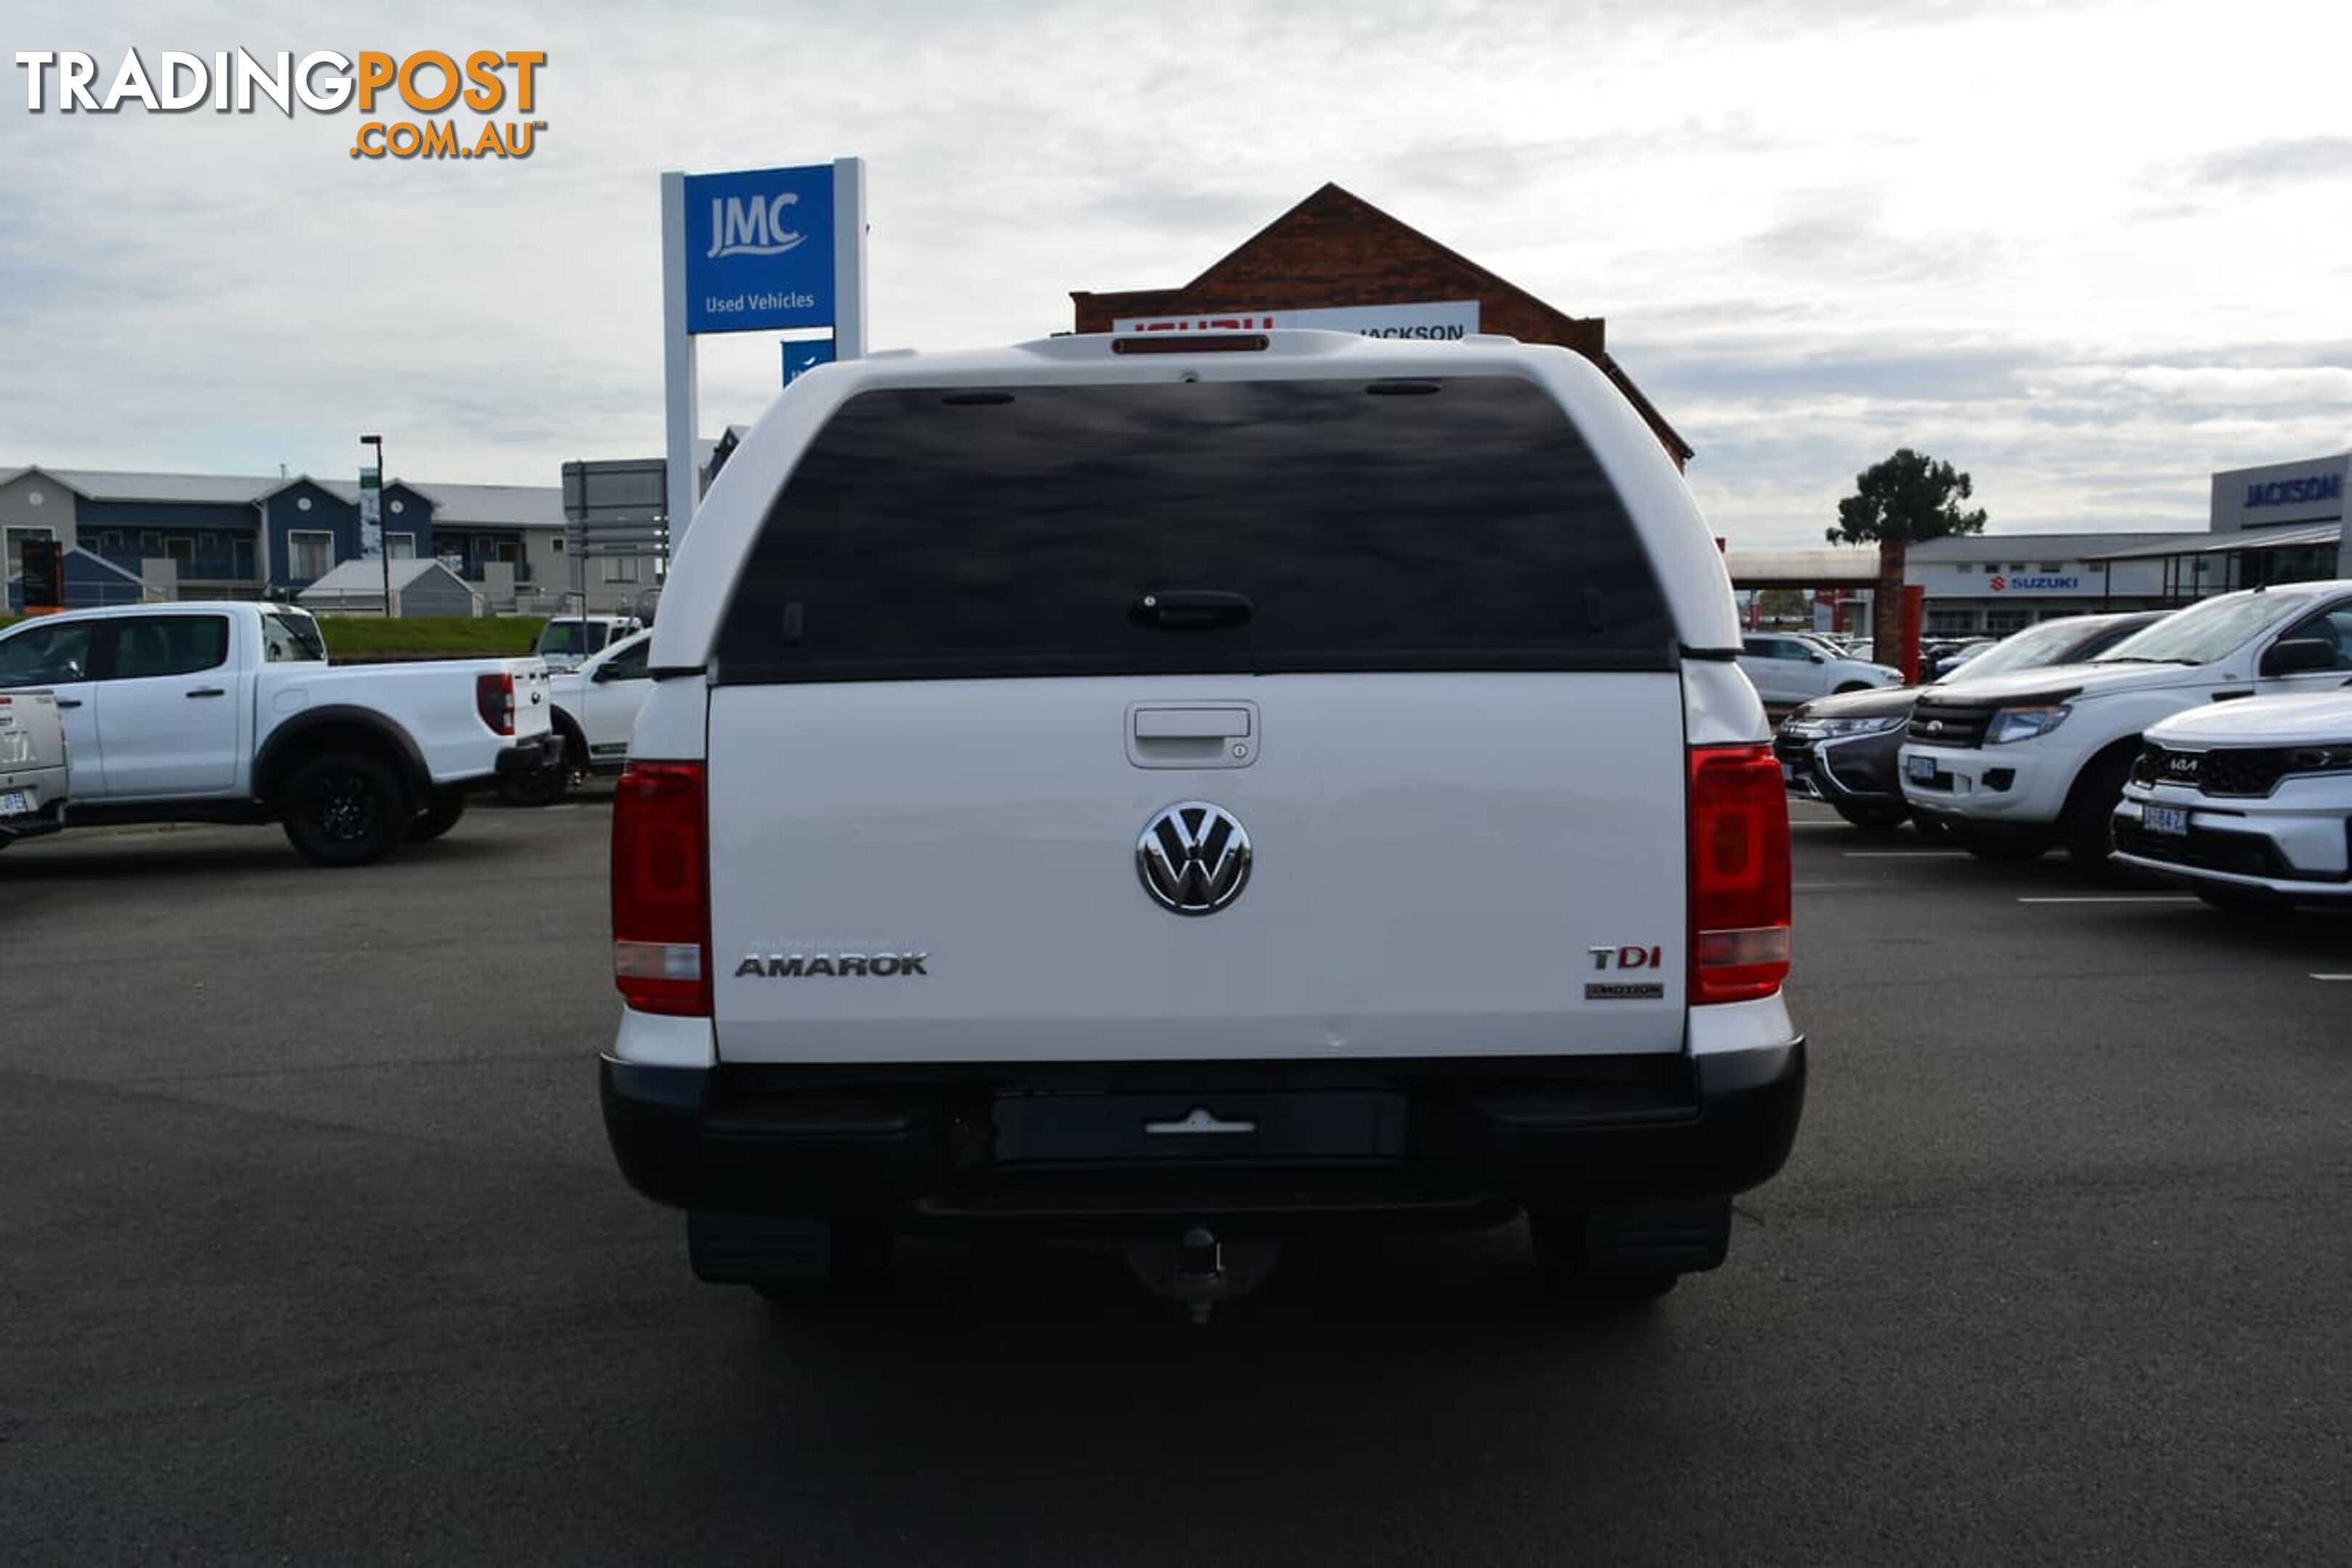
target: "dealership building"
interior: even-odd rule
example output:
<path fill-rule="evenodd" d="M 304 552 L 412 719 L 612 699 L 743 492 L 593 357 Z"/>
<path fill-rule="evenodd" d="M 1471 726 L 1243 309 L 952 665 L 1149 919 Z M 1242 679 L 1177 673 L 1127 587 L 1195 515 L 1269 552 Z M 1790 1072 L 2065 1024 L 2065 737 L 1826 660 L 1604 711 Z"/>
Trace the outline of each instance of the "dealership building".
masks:
<path fill-rule="evenodd" d="M 1261 330 L 1286 327 L 1349 330 L 1377 337 L 1446 340 L 1486 332 L 1571 349 L 1590 360 L 1631 402 L 1679 468 L 1689 463 L 1694 451 L 1606 350 L 1604 319 L 1569 314 L 1471 261 L 1336 184 L 1326 184 L 1182 286 L 1114 292 L 1073 291 L 1074 329 L 1080 333 Z"/>
<path fill-rule="evenodd" d="M 2228 591 L 2277 583 L 2352 577 L 2352 553 L 2344 541 L 2344 495 L 2352 486 L 2352 453 L 2212 474 L 2207 529 L 2146 534 L 1987 534 L 1943 539 L 1915 547 L 1906 555 L 1906 580 L 1926 590 L 1927 632 L 1933 635 L 2003 634 L 2042 619 L 2097 610 L 2167 608 Z"/>

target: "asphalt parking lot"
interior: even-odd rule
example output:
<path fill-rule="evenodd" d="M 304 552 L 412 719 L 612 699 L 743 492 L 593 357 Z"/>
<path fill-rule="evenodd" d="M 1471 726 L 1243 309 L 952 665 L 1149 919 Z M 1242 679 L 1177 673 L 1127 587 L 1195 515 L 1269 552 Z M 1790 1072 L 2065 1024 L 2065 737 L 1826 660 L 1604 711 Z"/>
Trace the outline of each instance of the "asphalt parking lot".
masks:
<path fill-rule="evenodd" d="M 1039 1247 L 914 1247 L 900 1288 L 856 1313 L 790 1319 L 688 1276 L 677 1220 L 625 1190 L 604 1150 L 593 1064 L 616 1014 L 604 944 L 604 806 L 593 800 L 539 812 L 479 809 L 441 842 L 357 873 L 313 870 L 268 829 L 69 834 L 9 850 L 0 874 L 0 1557 L 9 1561 L 736 1561 L 813 1563 L 2352 1562 L 2352 915 L 2247 920 L 2161 891 L 2089 885 L 2059 861 L 2002 868 L 1797 808 L 1798 1014 L 1814 1050 L 1808 1120 L 1787 1173 L 1741 1201 L 1730 1262 L 1639 1315 L 1565 1314 L 1526 1288 L 1519 1232 L 1293 1247 L 1265 1291 L 1197 1330 L 1103 1259 Z"/>

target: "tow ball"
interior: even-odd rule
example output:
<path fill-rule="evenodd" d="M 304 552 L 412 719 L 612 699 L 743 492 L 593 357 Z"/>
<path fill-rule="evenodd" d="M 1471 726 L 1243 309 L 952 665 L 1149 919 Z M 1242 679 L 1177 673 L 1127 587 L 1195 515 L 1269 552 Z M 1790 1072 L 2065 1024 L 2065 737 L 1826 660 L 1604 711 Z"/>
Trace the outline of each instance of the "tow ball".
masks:
<path fill-rule="evenodd" d="M 1272 1270 L 1279 1256 L 1279 1244 L 1269 1240 L 1223 1241 L 1205 1226 L 1194 1225 L 1174 1243 L 1138 1243 L 1127 1248 L 1128 1266 L 1148 1288 L 1185 1306 L 1196 1324 L 1206 1324 L 1215 1306 L 1255 1289 Z"/>

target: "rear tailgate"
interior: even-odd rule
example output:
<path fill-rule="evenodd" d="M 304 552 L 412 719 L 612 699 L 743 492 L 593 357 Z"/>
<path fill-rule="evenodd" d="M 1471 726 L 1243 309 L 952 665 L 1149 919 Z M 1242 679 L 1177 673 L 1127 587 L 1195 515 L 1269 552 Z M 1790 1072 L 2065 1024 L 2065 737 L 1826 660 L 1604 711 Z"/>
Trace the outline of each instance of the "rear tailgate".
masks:
<path fill-rule="evenodd" d="M 552 685 L 550 672 L 543 661 L 534 658 L 504 660 L 502 667 L 512 678 L 514 696 L 514 735 L 518 740 L 527 740 L 547 733 L 552 727 Z"/>
<path fill-rule="evenodd" d="M 1681 1048 L 1685 964 L 1681 701 L 1675 674 L 1374 674 L 721 687 L 711 706 L 712 941 L 719 1055 L 735 1061 L 1121 1060 L 1228 1057 L 1320 1058 L 1672 1051 Z M 1245 831 L 1252 856 L 1246 881 L 1221 910 L 1190 918 L 1152 896 L 1138 862 L 1139 840 L 1161 809 L 1191 800 L 1219 806 Z M 1234 728 L 1209 743 L 1251 752 L 1240 766 L 1192 768 L 1137 765 L 1136 729 Z"/>
<path fill-rule="evenodd" d="M 29 817 L 44 811 L 66 795 L 68 755 L 62 720 L 54 694 L 46 690 L 21 689 L 0 693 L 0 820 Z"/>
<path fill-rule="evenodd" d="M 1685 757 L 1675 623 L 1633 517 L 1560 402 L 1534 382 L 1497 373 L 1367 379 L 1331 369 L 1213 382 L 1176 364 L 1110 384 L 889 387 L 845 400 L 771 497 L 714 644 L 706 753 L 717 1048 L 730 1062 L 1319 1058 L 1676 1051 L 1683 1046 Z M 1191 813 L 1157 839 L 1163 876 L 1181 869 L 1188 831 L 1208 841 L 1186 888 L 1213 907 L 1186 915 L 1156 897 L 1139 846 L 1170 807 Z M 1238 883 L 1220 812 L 1250 841 L 1248 882 Z"/>

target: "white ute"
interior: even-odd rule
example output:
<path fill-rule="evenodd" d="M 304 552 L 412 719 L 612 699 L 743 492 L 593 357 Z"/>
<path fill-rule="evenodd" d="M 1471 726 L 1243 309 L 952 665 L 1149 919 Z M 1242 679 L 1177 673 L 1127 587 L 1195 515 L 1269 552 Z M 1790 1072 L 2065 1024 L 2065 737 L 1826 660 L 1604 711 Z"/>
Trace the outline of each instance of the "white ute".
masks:
<path fill-rule="evenodd" d="M 1904 796 L 1919 816 L 1947 827 L 1958 845 L 1989 859 L 2031 859 L 2058 842 L 2086 870 L 2104 871 L 2115 846 L 2111 823 L 2147 729 L 2163 719 L 2214 703 L 2335 689 L 2352 680 L 2352 580 L 2255 588 L 2200 601 L 2116 644 L 2090 662 L 1971 681 L 1965 669 L 1923 691 L 1915 706 L 1901 755 Z"/>
<path fill-rule="evenodd" d="M 0 849 L 18 840 L 55 831 L 61 828 L 69 794 L 69 758 L 62 716 L 54 694 L 44 690 L 0 691 Z"/>
<path fill-rule="evenodd" d="M 460 818 L 468 790 L 490 786 L 502 772 L 536 766 L 555 746 L 548 716 L 545 667 L 535 658 L 419 662 L 331 669 L 315 618 L 293 607 L 239 601 L 181 601 L 66 612 L 24 622 L 0 633 L 0 689 L 47 687 L 62 711 L 73 767 L 69 821 L 76 825 L 155 821 L 278 822 L 296 849 L 318 864 L 353 865 L 446 831 Z"/>
<path fill-rule="evenodd" d="M 1027 1230 L 1103 1240 L 1197 1314 L 1259 1279 L 1286 1233 L 1494 1225 L 1526 1212 L 1545 1276 L 1601 1296 L 1647 1298 L 1724 1259 L 1731 1197 L 1782 1166 L 1801 1113 L 1805 1045 L 1783 1002 L 1790 904 L 1786 802 L 1720 556 L 1678 473 L 1622 396 L 1578 354 L 1494 338 L 1433 345 L 1281 331 L 1166 339 L 1067 337 L 990 352 L 877 355 L 799 378 L 738 450 L 703 502 L 670 575 L 613 828 L 614 966 L 625 1010 L 601 1079 L 610 1143 L 634 1186 L 682 1210 L 697 1273 L 782 1296 L 877 1268 L 896 1235 Z"/>
<path fill-rule="evenodd" d="M 549 685 L 551 722 L 562 747 L 560 756 L 544 766 L 502 777 L 498 789 L 502 798 L 516 805 L 543 806 L 562 798 L 577 775 L 619 773 L 625 762 L 637 712 L 651 689 L 647 670 L 651 634 L 640 631 L 610 643 L 574 668 L 551 672 Z"/>

